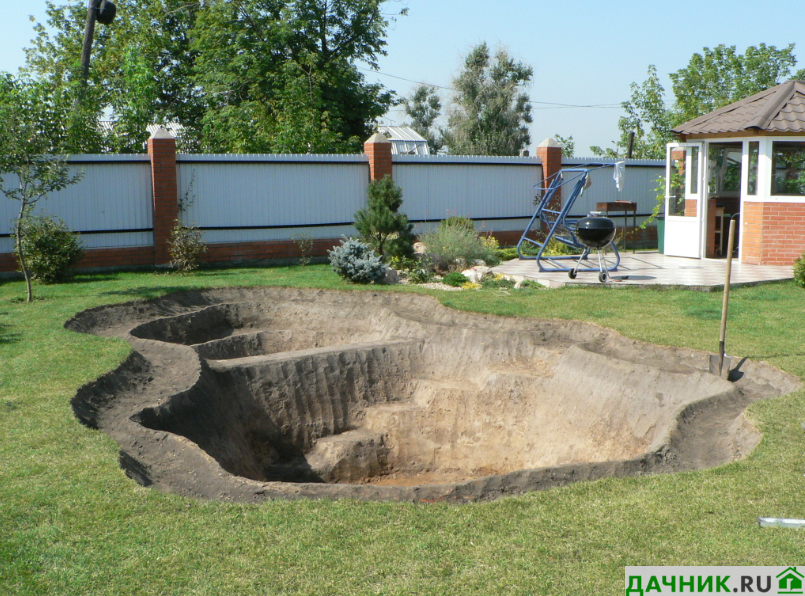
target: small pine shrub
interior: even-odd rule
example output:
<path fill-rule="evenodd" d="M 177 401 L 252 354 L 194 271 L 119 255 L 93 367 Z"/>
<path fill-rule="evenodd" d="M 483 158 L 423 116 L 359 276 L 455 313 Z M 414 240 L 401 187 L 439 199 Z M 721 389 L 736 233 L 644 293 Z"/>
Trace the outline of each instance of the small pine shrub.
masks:
<path fill-rule="evenodd" d="M 794 268 L 794 279 L 796 284 L 801 287 L 805 289 L 805 252 L 801 257 L 795 261 Z"/>
<path fill-rule="evenodd" d="M 414 238 L 412 233 L 413 225 L 408 220 L 407 215 L 397 212 L 402 204 L 402 189 L 387 175 L 382 180 L 370 182 L 368 189 L 368 206 L 354 214 L 355 226 L 361 237 L 381 258 L 390 257 L 412 257 Z"/>
<path fill-rule="evenodd" d="M 171 257 L 170 265 L 176 272 L 184 274 L 188 273 L 198 268 L 198 260 L 201 254 L 207 251 L 207 247 L 203 240 L 203 234 L 196 226 L 185 226 L 177 219 L 169 241 L 169 253 Z"/>
<path fill-rule="evenodd" d="M 331 266 L 336 273 L 343 278 L 354 283 L 367 284 L 371 282 L 378 282 L 384 278 L 386 267 L 377 255 L 372 251 L 368 245 L 356 239 L 344 239 L 340 246 L 336 246 L 328 252 Z"/>
<path fill-rule="evenodd" d="M 52 284 L 64 281 L 70 276 L 70 267 L 79 261 L 83 253 L 80 240 L 67 226 L 61 219 L 48 216 L 31 216 L 23 223 L 22 234 L 22 247 L 27 267 L 33 277 L 45 284 Z M 18 251 L 15 246 L 14 252 L 19 261 Z"/>
<path fill-rule="evenodd" d="M 462 273 L 458 272 L 451 272 L 444 276 L 442 282 L 447 285 L 455 287 L 460 287 L 465 284 L 468 280 Z"/>

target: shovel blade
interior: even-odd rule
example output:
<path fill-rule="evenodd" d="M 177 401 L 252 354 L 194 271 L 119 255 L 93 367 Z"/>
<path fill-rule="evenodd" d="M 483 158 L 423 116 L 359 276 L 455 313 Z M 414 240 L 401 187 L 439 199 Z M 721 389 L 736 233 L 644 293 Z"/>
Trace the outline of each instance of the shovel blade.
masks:
<path fill-rule="evenodd" d="M 732 357 L 730 356 L 724 355 L 723 360 L 723 366 L 719 372 L 719 362 L 720 356 L 717 354 L 711 354 L 709 357 L 709 372 L 715 376 L 719 376 L 724 379 L 728 380 L 732 362 Z"/>

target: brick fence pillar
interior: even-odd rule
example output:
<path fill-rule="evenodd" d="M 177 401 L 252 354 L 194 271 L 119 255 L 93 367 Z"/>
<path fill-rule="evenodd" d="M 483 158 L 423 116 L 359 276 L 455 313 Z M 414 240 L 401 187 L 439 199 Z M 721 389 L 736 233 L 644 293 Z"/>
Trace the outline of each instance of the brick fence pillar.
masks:
<path fill-rule="evenodd" d="M 176 144 L 175 139 L 165 128 L 159 128 L 148 141 L 148 153 L 150 157 L 151 167 L 153 207 L 154 261 L 156 265 L 166 264 L 170 262 L 169 245 L 170 234 L 178 217 L 178 197 L 176 155 Z"/>
<path fill-rule="evenodd" d="M 542 171 L 543 187 L 547 186 L 546 181 L 559 172 L 562 168 L 562 149 L 558 142 L 552 138 L 547 138 L 537 146 L 536 152 L 541 161 L 542 167 Z M 558 189 L 549 207 L 558 210 L 561 206 L 561 189 Z"/>
<path fill-rule="evenodd" d="M 383 179 L 387 175 L 392 177 L 392 145 L 389 139 L 379 132 L 374 134 L 364 142 L 364 152 L 368 157 L 370 170 L 369 175 L 370 181 L 375 181 Z"/>

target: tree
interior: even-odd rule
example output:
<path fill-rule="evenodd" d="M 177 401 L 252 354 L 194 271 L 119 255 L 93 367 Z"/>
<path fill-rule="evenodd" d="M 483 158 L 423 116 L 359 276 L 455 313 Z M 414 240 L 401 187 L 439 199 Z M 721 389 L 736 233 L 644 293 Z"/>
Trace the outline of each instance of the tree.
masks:
<path fill-rule="evenodd" d="M 565 137 L 555 133 L 554 137 L 555 139 L 562 149 L 562 153 L 563 157 L 571 158 L 574 157 L 575 147 L 575 143 L 572 135 Z"/>
<path fill-rule="evenodd" d="M 445 141 L 451 153 L 485 155 L 517 155 L 520 149 L 531 142 L 527 124 L 532 122 L 530 101 L 523 89 L 530 81 L 534 71 L 531 67 L 513 60 L 504 49 L 498 49 L 493 58 L 486 43 L 482 43 L 471 50 L 464 60 L 464 69 L 454 81 L 453 110 L 448 119 L 448 128 L 445 132 Z"/>
<path fill-rule="evenodd" d="M 434 124 L 441 114 L 441 102 L 434 86 L 420 84 L 415 90 L 411 97 L 403 100 L 405 112 L 412 120 L 410 125 L 412 129 L 427 139 L 431 154 L 435 154 L 443 147 L 444 143 L 438 131 L 434 129 Z"/>
<path fill-rule="evenodd" d="M 675 125 L 685 122 L 729 104 L 767 89 L 791 78 L 793 68 L 797 62 L 793 52 L 795 43 L 781 49 L 763 44 L 748 47 L 744 54 L 736 54 L 736 46 L 726 46 L 722 44 L 712 49 L 705 47 L 702 52 L 693 54 L 687 66 L 670 75 L 675 101 L 673 108 Z M 798 71 L 793 78 L 800 78 L 803 71 Z"/>
<path fill-rule="evenodd" d="M 735 47 L 722 44 L 712 49 L 705 47 L 701 53 L 694 53 L 687 66 L 669 75 L 672 82 L 673 104 L 668 108 L 665 99 L 665 90 L 659 80 L 655 66 L 649 66 L 647 80 L 640 85 L 632 83 L 630 100 L 622 104 L 627 114 L 619 119 L 620 138 L 613 148 L 590 147 L 594 154 L 610 157 L 622 157 L 627 146 L 629 131 L 635 131 L 634 158 L 665 159 L 665 143 L 674 140 L 671 130 L 678 125 L 776 85 L 792 77 L 792 71 L 796 63 L 793 43 L 782 49 L 763 44 L 748 47 L 744 54 L 738 54 Z M 798 79 L 805 76 L 805 69 L 793 74 Z"/>
<path fill-rule="evenodd" d="M 66 108 L 63 95 L 49 88 L 45 83 L 16 78 L 6 74 L 0 80 L 0 121 L 3 125 L 0 129 L 0 189 L 8 199 L 19 201 L 19 210 L 15 225 L 15 240 L 16 250 L 27 288 L 27 303 L 33 300 L 30 271 L 26 263 L 26 253 L 23 237 L 26 222 L 34 206 L 43 198 L 76 182 L 81 178 L 81 174 L 71 174 L 64 155 L 59 154 L 61 147 L 68 140 L 67 123 L 70 108 Z"/>
<path fill-rule="evenodd" d="M 216 0 L 199 12 L 193 32 L 193 48 L 197 53 L 194 82 L 204 93 L 205 105 L 200 144 L 207 151 L 231 151 L 358 152 L 363 140 L 371 134 L 374 122 L 393 104 L 393 95 L 380 85 L 367 83 L 355 63 L 362 61 L 376 68 L 376 58 L 386 53 L 384 35 L 388 23 L 380 8 L 382 0 L 240 0 L 229 2 Z"/>
<path fill-rule="evenodd" d="M 118 16 L 112 25 L 97 30 L 85 100 L 95 111 L 95 120 L 108 113 L 114 124 L 111 134 L 103 135 L 96 125 L 85 145 L 68 147 L 72 151 L 141 151 L 147 135 L 142 123 L 180 122 L 185 132 L 178 142 L 184 151 L 319 152 L 360 151 L 360 142 L 372 133 L 374 121 L 394 103 L 393 94 L 379 85 L 367 83 L 357 66 L 359 60 L 375 68 L 377 57 L 385 54 L 385 32 L 391 15 L 381 13 L 380 0 L 135 0 L 116 0 Z M 27 53 L 26 73 L 34 78 L 47 80 L 54 86 L 68 88 L 80 78 L 80 58 L 87 3 L 74 0 L 64 6 L 48 2 L 47 25 L 36 24 L 36 37 Z"/>
<path fill-rule="evenodd" d="M 104 151 L 141 152 L 149 134 L 141 124 L 179 122 L 193 135 L 202 116 L 200 91 L 191 81 L 195 56 L 190 46 L 190 34 L 200 3 L 184 0 L 117 0 L 117 17 L 113 24 L 97 29 L 88 81 L 82 105 L 93 111 L 94 121 L 79 138 L 81 144 L 66 146 L 65 150 L 72 152 L 99 152 Z M 36 23 L 32 46 L 26 50 L 27 58 L 24 72 L 33 78 L 47 81 L 55 88 L 71 89 L 80 78 L 80 61 L 87 2 L 73 2 L 61 5 L 47 2 L 47 25 Z M 94 123 L 107 113 L 115 124 L 110 134 Z"/>
<path fill-rule="evenodd" d="M 389 176 L 385 176 L 382 180 L 370 182 L 368 189 L 368 207 L 355 213 L 355 226 L 364 241 L 382 258 L 387 254 L 394 257 L 410 257 L 413 253 L 413 224 L 409 223 L 407 215 L 397 212 L 402 204 L 402 190 Z"/>

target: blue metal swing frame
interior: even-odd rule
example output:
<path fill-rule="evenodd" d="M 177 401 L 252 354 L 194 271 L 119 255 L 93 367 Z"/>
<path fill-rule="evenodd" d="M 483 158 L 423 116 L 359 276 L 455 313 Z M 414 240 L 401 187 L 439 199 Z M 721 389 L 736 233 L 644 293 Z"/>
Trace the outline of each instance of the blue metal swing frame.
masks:
<path fill-rule="evenodd" d="M 579 242 L 575 234 L 577 223 L 582 218 L 568 216 L 575 202 L 583 193 L 588 184 L 589 174 L 592 170 L 610 167 L 615 167 L 615 163 L 597 163 L 584 166 L 563 169 L 532 188 L 542 195 L 536 209 L 517 245 L 517 252 L 520 259 L 532 259 L 536 261 L 540 271 L 570 271 L 576 267 L 564 265 L 563 261 L 573 261 L 579 263 L 588 260 L 590 249 Z M 548 256 L 544 254 L 547 246 L 553 238 L 570 247 L 584 250 L 581 256 L 575 255 Z M 559 210 L 549 208 L 552 201 L 560 189 L 572 186 L 572 191 Z M 547 226 L 548 233 L 542 242 L 527 237 L 537 221 Z M 605 271 L 616 271 L 620 263 L 620 255 L 614 242 L 610 244 L 613 250 L 615 259 L 614 265 L 607 267 Z M 523 255 L 522 248 L 525 243 L 539 247 L 537 256 Z M 576 271 L 589 272 L 599 272 L 599 266 L 594 267 L 580 267 Z"/>

